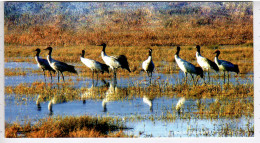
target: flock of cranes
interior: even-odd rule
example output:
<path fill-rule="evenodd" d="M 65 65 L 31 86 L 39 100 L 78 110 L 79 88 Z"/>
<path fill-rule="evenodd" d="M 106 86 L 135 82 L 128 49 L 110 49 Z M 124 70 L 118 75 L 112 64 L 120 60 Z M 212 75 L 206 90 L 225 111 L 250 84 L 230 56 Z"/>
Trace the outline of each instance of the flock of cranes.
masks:
<path fill-rule="evenodd" d="M 220 52 L 218 49 L 215 53 L 216 55 L 214 62 L 204 57 L 200 54 L 200 47 L 198 44 L 196 47 L 197 49 L 196 54 L 197 62 L 201 67 L 197 67 L 189 62 L 184 60 L 179 57 L 180 48 L 181 47 L 177 46 L 177 51 L 175 55 L 175 60 L 180 69 L 184 72 L 185 76 L 185 82 L 187 82 L 187 77 L 189 73 L 193 80 L 193 84 L 197 84 L 198 80 L 197 76 L 199 76 L 203 79 L 204 75 L 203 72 L 208 72 L 208 77 L 210 82 L 209 70 L 213 69 L 217 72 L 220 70 L 224 72 L 224 84 L 225 82 L 225 72 L 228 72 L 228 81 L 229 83 L 229 72 L 234 72 L 239 73 L 238 65 L 235 65 L 230 62 L 218 59 Z M 116 80 L 116 73 L 118 68 L 126 69 L 130 72 L 129 64 L 125 55 L 111 56 L 107 55 L 105 51 L 106 47 L 106 43 L 102 43 L 104 44 L 98 45 L 103 47 L 101 52 L 101 56 L 105 64 L 99 62 L 88 58 L 84 58 L 85 54 L 85 50 L 82 50 L 82 53 L 80 59 L 82 63 L 92 70 L 92 81 L 94 84 L 94 72 L 97 76 L 97 83 L 98 81 L 98 73 L 102 73 L 107 72 L 109 73 L 109 67 L 113 71 L 115 82 Z M 44 50 L 48 50 L 49 52 L 47 56 L 47 60 L 39 57 L 40 49 L 37 48 L 35 51 L 37 52 L 35 58 L 39 67 L 43 70 L 44 74 L 45 82 L 46 82 L 45 74 L 45 70 L 49 71 L 51 78 L 52 82 L 52 71 L 53 73 L 57 72 L 58 81 L 59 83 L 59 74 L 60 72 L 64 81 L 63 71 L 66 71 L 77 74 L 74 66 L 66 64 L 66 63 L 56 60 L 51 57 L 52 51 L 52 47 L 49 47 Z M 142 65 L 143 70 L 147 73 L 151 83 L 152 74 L 155 68 L 154 64 L 152 60 L 152 49 L 149 49 L 149 54 L 148 59 L 143 62 Z M 196 81 L 193 75 L 196 75 Z M 205 79 L 204 82 L 205 84 Z"/>
<path fill-rule="evenodd" d="M 83 100 L 83 105 L 85 102 L 85 98 L 93 94 L 90 94 L 94 92 L 93 87 L 94 89 L 94 75 L 96 72 L 97 78 L 97 85 L 98 81 L 98 74 L 106 72 L 109 73 L 109 67 L 113 71 L 114 77 L 113 81 L 110 85 L 102 104 L 104 113 L 107 109 L 106 104 L 112 100 L 114 100 L 115 96 L 118 91 L 116 77 L 116 72 L 118 68 L 126 69 L 130 72 L 129 64 L 125 55 L 115 56 L 108 56 L 105 51 L 106 47 L 106 43 L 102 43 L 104 44 L 98 45 L 103 47 L 101 54 L 101 56 L 105 64 L 99 62 L 92 59 L 85 58 L 85 50 L 83 50 L 80 58 L 81 62 L 89 68 L 92 72 L 92 86 L 87 93 L 82 96 Z M 229 72 L 234 72 L 239 73 L 238 65 L 235 65 L 230 62 L 218 59 L 221 51 L 217 50 L 213 53 L 216 54 L 214 62 L 204 57 L 200 53 L 200 47 L 198 44 L 196 47 L 197 50 L 196 53 L 197 62 L 200 67 L 197 67 L 191 63 L 179 57 L 180 50 L 180 46 L 177 46 L 177 50 L 175 54 L 175 60 L 180 69 L 184 72 L 185 76 L 185 83 L 187 82 L 188 74 L 190 74 L 192 78 L 194 86 L 198 81 L 197 76 L 200 76 L 203 80 L 204 76 L 203 72 L 208 72 L 208 77 L 210 82 L 209 71 L 212 69 L 216 71 L 216 72 L 220 71 L 224 71 L 224 84 L 225 82 L 225 73 L 228 72 L 228 83 L 229 81 Z M 35 51 L 37 52 L 35 58 L 39 68 L 43 69 L 45 81 L 46 83 L 45 70 L 49 71 L 51 78 L 52 83 L 52 73 L 58 73 L 58 83 L 59 81 L 59 74 L 60 72 L 64 81 L 63 71 L 66 71 L 77 74 L 74 66 L 65 63 L 57 60 L 55 60 L 51 57 L 52 51 L 52 47 L 48 47 L 43 50 L 48 50 L 47 60 L 39 57 L 41 51 L 38 47 Z M 154 64 L 152 60 L 152 49 L 149 49 L 149 54 L 147 59 L 142 64 L 142 69 L 148 74 L 149 79 L 151 85 L 152 74 L 155 68 Z M 143 102 L 150 106 L 150 111 L 152 111 L 152 100 L 144 96 Z M 176 105 L 176 109 L 179 113 L 183 103 L 184 105 L 185 99 L 181 99 L 179 103 Z M 55 104 L 53 99 L 48 103 L 48 109 L 52 114 L 52 105 Z M 36 102 L 39 111 L 41 109 L 40 104 L 38 100 L 39 96 Z M 196 76 L 194 79 L 194 74 Z M 205 84 L 205 78 L 204 81 Z"/>

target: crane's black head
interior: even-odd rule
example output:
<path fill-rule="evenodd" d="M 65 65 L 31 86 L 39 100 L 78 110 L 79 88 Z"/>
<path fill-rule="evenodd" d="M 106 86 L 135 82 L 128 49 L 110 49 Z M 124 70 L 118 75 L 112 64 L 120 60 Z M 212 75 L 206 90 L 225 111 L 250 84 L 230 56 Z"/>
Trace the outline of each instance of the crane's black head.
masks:
<path fill-rule="evenodd" d="M 177 46 L 177 50 L 176 54 L 178 57 L 180 50 L 180 46 Z"/>
<path fill-rule="evenodd" d="M 149 56 L 153 55 L 152 54 L 152 49 L 149 49 Z"/>
<path fill-rule="evenodd" d="M 38 47 L 35 51 L 40 52 L 41 51 Z"/>
<path fill-rule="evenodd" d="M 38 48 L 34 51 L 37 51 L 36 56 L 39 56 L 40 52 L 40 49 Z"/>
<path fill-rule="evenodd" d="M 201 78 L 205 77 L 203 75 L 203 69 L 200 67 L 196 67 L 196 74 L 200 76 Z"/>
<path fill-rule="evenodd" d="M 47 48 L 43 50 L 47 50 L 52 51 L 52 47 L 47 47 Z"/>
<path fill-rule="evenodd" d="M 200 46 L 198 44 L 196 47 L 198 52 L 200 53 Z"/>
<path fill-rule="evenodd" d="M 45 49 L 43 50 L 49 50 L 49 55 L 51 55 L 52 51 L 52 47 L 48 47 Z"/>
<path fill-rule="evenodd" d="M 218 50 L 217 50 L 213 53 L 217 55 L 216 56 L 217 58 L 220 54 L 220 51 Z"/>
<path fill-rule="evenodd" d="M 82 54 L 81 57 L 84 58 L 85 52 L 85 50 L 82 50 Z"/>
<path fill-rule="evenodd" d="M 103 44 L 97 45 L 100 46 L 106 46 L 106 43 L 101 43 Z"/>
<path fill-rule="evenodd" d="M 103 51 L 105 51 L 106 45 L 106 43 L 103 43 L 100 45 L 97 46 L 103 46 Z"/>

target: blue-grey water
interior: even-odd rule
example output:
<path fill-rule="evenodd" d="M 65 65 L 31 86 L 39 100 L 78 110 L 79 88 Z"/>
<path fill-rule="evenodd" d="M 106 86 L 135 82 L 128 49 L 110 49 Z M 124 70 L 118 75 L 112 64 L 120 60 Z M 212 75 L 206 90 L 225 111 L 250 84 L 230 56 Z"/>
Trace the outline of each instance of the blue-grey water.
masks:
<path fill-rule="evenodd" d="M 51 116 L 48 107 L 49 100 L 41 103 L 40 104 L 41 108 L 39 109 L 36 105 L 37 94 L 34 98 L 27 98 L 25 94 L 23 98 L 18 99 L 14 97 L 16 95 L 5 95 L 5 121 L 10 123 L 17 121 L 21 123 L 29 120 L 33 123 L 42 118 L 60 116 L 80 116 L 84 115 L 109 117 L 118 117 L 124 121 L 126 126 L 133 129 L 126 130 L 125 134 L 141 137 L 185 137 L 189 136 L 194 137 L 199 136 L 199 137 L 208 135 L 215 136 L 223 136 L 219 134 L 225 123 L 234 130 L 252 128 L 254 123 L 253 118 L 246 117 L 234 118 L 236 119 L 222 118 L 217 119 L 195 118 L 193 112 L 197 112 L 199 104 L 207 106 L 211 103 L 216 101 L 216 99 L 208 98 L 198 100 L 192 99 L 186 99 L 182 111 L 184 113 L 191 113 L 191 119 L 184 119 L 179 116 L 183 115 L 177 113 L 175 107 L 180 99 L 181 98 L 165 98 L 167 97 L 156 98 L 151 101 L 152 105 L 151 108 L 148 103 L 145 103 L 143 98 L 136 98 L 130 99 L 124 98 L 118 101 L 113 100 L 113 92 L 109 91 L 102 93 L 98 93 L 105 95 L 104 99 L 97 100 L 87 99 L 84 105 L 82 99 L 64 103 L 58 103 L 53 105 L 53 112 Z M 27 63 L 5 62 L 5 68 L 20 68 L 28 73 L 26 76 L 5 76 L 5 86 L 15 86 L 22 83 L 26 83 L 30 84 L 37 81 L 44 81 L 43 75 L 30 72 L 38 68 L 35 63 Z M 115 87 L 119 90 L 125 88 L 137 85 L 146 87 L 149 84 L 148 79 L 145 73 L 141 73 L 139 76 L 133 77 L 119 78 Z M 183 82 L 184 74 L 181 72 L 174 74 L 163 74 L 155 73 L 153 77 L 153 82 L 159 82 L 163 84 L 167 83 L 172 84 L 179 82 Z M 75 84 L 71 85 L 77 88 L 86 88 L 86 92 L 90 90 L 92 85 L 91 79 L 87 77 L 80 77 L 81 80 L 77 81 L 78 76 L 66 76 L 65 80 L 71 79 Z M 230 81 L 235 84 L 253 84 L 252 72 L 244 77 L 234 77 L 232 73 Z M 173 121 L 163 120 L 159 117 L 164 117 L 168 114 L 172 114 L 175 118 Z M 141 117 L 144 119 L 138 120 L 130 120 L 135 117 Z M 243 99 L 253 102 L 253 98 L 249 98 L 247 99 Z M 222 79 L 214 82 L 223 83 Z M 98 86 L 102 86 L 103 84 L 100 80 Z M 147 119 L 150 117 L 155 117 L 155 120 Z M 50 82 L 50 77 L 48 77 L 46 82 Z M 55 84 L 57 81 L 56 77 L 53 79 Z M 105 100 L 107 101 L 105 107 L 104 104 Z M 109 79 L 104 79 L 109 82 Z M 110 85 L 107 89 L 110 90 Z M 201 84 L 203 80 L 198 83 Z"/>

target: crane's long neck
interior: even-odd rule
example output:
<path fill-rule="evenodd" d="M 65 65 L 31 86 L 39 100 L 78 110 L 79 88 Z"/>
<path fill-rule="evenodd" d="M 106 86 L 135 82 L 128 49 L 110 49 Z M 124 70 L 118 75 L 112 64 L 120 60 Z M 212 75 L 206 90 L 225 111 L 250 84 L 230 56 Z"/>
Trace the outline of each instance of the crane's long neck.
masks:
<path fill-rule="evenodd" d="M 37 51 L 36 56 L 39 57 L 40 51 Z"/>
<path fill-rule="evenodd" d="M 197 49 L 196 54 L 197 59 L 199 56 L 201 56 L 200 51 L 200 49 Z"/>
<path fill-rule="evenodd" d="M 219 54 L 220 53 L 216 53 L 216 55 L 214 59 L 215 61 L 215 63 L 219 64 L 219 58 L 218 60 Z"/>
<path fill-rule="evenodd" d="M 178 57 L 179 57 L 179 55 L 180 49 L 177 49 L 177 51 L 175 55 Z"/>
<path fill-rule="evenodd" d="M 86 51 L 82 51 L 82 53 L 81 57 L 84 58 L 85 52 Z"/>
<path fill-rule="evenodd" d="M 180 47 L 177 47 L 177 50 L 175 54 L 175 58 L 176 60 L 180 58 L 179 57 Z"/>
<path fill-rule="evenodd" d="M 149 51 L 149 55 L 148 59 L 151 60 L 152 60 L 152 53 L 153 52 Z"/>
<path fill-rule="evenodd" d="M 197 48 L 196 55 L 196 57 L 201 56 L 200 51 L 200 47 L 199 46 L 195 47 Z"/>
<path fill-rule="evenodd" d="M 106 45 L 103 45 L 103 48 L 101 54 L 102 57 L 107 56 L 105 52 Z"/>
<path fill-rule="evenodd" d="M 39 53 L 41 52 L 37 51 L 35 58 L 38 63 L 39 61 Z"/>
<path fill-rule="evenodd" d="M 47 59 L 50 64 L 52 59 L 51 56 L 52 50 L 49 50 L 49 52 L 47 56 Z"/>

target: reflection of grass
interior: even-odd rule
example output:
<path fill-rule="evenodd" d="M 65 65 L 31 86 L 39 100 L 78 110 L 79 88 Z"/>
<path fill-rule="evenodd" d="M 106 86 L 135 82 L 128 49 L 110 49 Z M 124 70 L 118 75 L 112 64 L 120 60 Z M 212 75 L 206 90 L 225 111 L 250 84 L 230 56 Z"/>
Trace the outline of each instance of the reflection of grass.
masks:
<path fill-rule="evenodd" d="M 182 84 L 158 84 L 156 83 L 148 87 L 136 86 L 130 86 L 126 88 L 117 88 L 118 92 L 120 92 L 120 96 L 113 96 L 113 101 L 122 100 L 122 96 L 124 100 L 131 100 L 139 97 L 143 98 L 145 96 L 151 99 L 163 97 L 172 98 L 177 98 L 184 97 L 188 100 L 189 99 L 194 99 L 198 100 L 205 99 L 216 99 L 216 102 L 208 103 L 199 103 L 198 110 L 194 114 L 205 117 L 209 118 L 226 117 L 241 117 L 242 115 L 249 116 L 253 116 L 253 106 L 254 104 L 252 100 L 248 100 L 248 98 L 253 98 L 254 94 L 253 86 L 252 84 L 224 85 L 222 88 L 222 85 L 203 85 L 193 86 Z M 36 82 L 29 86 L 26 84 L 21 84 L 17 86 L 5 86 L 5 94 L 15 94 L 15 98 L 19 101 L 25 94 L 28 99 L 30 97 L 36 100 L 36 95 L 41 95 L 41 97 L 44 101 L 48 101 L 54 98 L 59 102 L 66 102 L 76 100 L 82 100 L 82 94 L 88 95 L 88 97 L 84 97 L 84 99 L 98 100 L 103 99 L 107 96 L 105 94 L 108 88 L 105 86 L 97 88 L 91 89 L 84 89 L 86 88 L 77 89 L 72 87 L 68 84 L 60 84 L 60 89 L 56 88 L 51 88 L 50 84 L 47 87 L 44 83 L 40 82 Z"/>
<path fill-rule="evenodd" d="M 64 137 L 125 137 L 127 136 L 122 133 L 122 131 L 117 132 L 113 132 L 124 128 L 122 124 L 120 123 L 113 123 L 115 122 L 113 118 L 98 118 L 86 116 L 82 116 L 78 117 L 66 117 L 48 118 L 39 120 L 36 124 L 32 125 L 31 124 L 30 122 L 25 122 L 22 126 L 18 123 L 6 124 L 5 129 L 5 137 L 10 138 L 15 138 L 23 136 L 23 137 L 32 138 L 41 138 Z"/>

